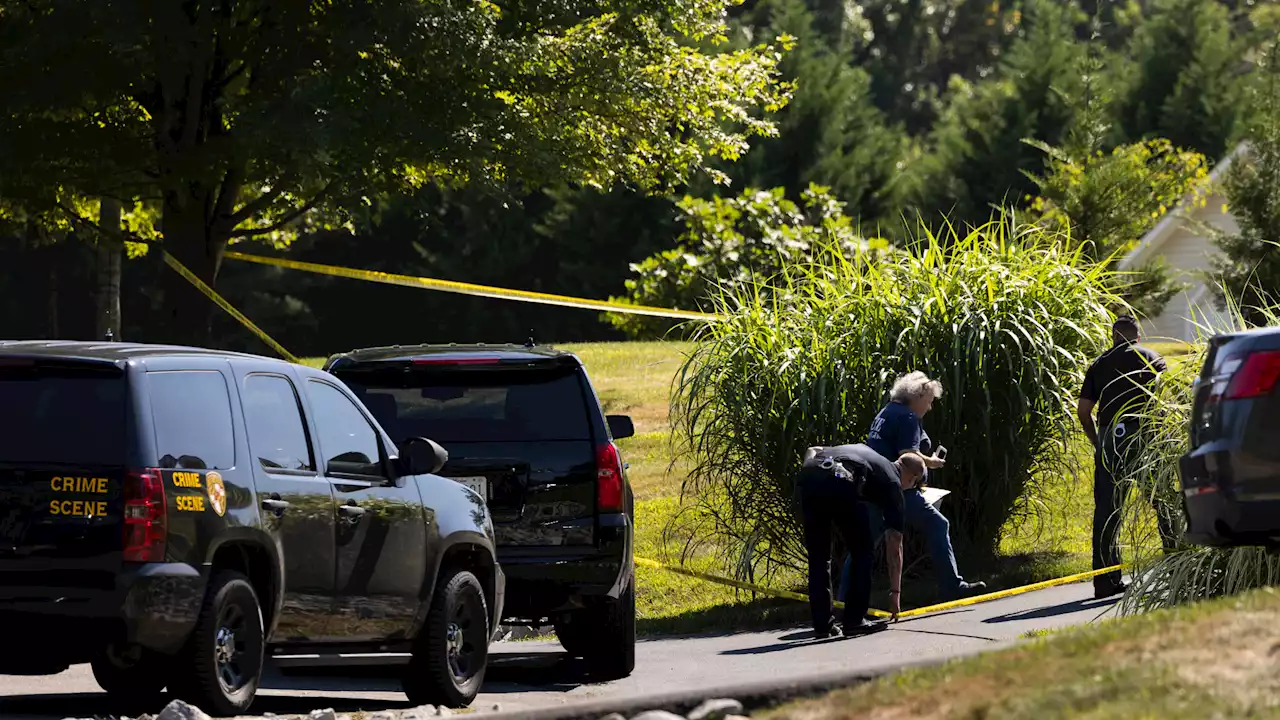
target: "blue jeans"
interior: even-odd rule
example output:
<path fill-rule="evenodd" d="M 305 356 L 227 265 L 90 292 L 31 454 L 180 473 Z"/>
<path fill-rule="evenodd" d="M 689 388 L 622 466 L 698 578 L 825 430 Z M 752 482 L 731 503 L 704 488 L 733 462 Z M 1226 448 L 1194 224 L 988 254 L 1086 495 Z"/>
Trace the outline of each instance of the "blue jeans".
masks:
<path fill-rule="evenodd" d="M 958 571 L 949 533 L 949 522 L 938 509 L 926 502 L 919 490 L 904 490 L 904 520 L 910 530 L 921 533 L 925 537 L 936 572 L 939 587 L 944 597 L 952 597 L 958 593 L 962 579 Z M 845 561 L 840 588 L 840 598 L 842 602 L 851 577 L 852 569 L 850 559 Z M 875 519 L 875 537 L 879 537 L 882 531 L 878 515 Z"/>

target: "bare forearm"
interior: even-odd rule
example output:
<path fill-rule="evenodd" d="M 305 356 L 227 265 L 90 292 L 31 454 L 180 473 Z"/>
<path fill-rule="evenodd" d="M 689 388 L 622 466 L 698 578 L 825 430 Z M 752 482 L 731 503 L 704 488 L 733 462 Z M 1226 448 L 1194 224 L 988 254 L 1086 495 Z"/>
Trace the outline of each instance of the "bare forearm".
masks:
<path fill-rule="evenodd" d="M 1091 413 L 1080 412 L 1078 415 L 1083 429 L 1091 444 L 1097 446 L 1097 432 L 1095 422 Z"/>
<path fill-rule="evenodd" d="M 903 562 L 903 534 L 897 531 L 887 530 L 885 539 L 886 555 L 888 567 L 890 588 L 891 592 L 900 592 Z"/>

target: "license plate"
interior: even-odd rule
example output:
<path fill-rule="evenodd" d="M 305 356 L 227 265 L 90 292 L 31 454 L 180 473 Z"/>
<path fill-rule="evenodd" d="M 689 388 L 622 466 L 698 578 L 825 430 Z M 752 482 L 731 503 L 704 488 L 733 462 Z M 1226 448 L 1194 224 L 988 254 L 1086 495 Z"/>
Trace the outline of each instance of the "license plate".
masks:
<path fill-rule="evenodd" d="M 455 477 L 453 480 L 468 487 L 474 491 L 487 501 L 488 499 L 488 479 L 483 476 L 468 476 L 466 477 Z"/>

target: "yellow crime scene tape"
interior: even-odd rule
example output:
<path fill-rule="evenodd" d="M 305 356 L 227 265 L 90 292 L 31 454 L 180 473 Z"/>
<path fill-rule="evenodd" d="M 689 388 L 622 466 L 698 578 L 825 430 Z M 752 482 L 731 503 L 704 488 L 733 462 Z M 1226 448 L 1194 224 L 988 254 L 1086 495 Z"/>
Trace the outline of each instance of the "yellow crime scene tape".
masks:
<path fill-rule="evenodd" d="M 358 280 L 484 297 L 594 310 L 683 319 L 714 321 L 724 319 L 719 315 L 685 310 L 661 308 L 608 301 L 592 300 L 539 292 L 517 290 L 431 278 L 393 274 L 268 257 L 229 251 L 224 256 L 229 259 Z"/>
<path fill-rule="evenodd" d="M 169 253 L 161 248 L 165 262 L 212 301 L 237 320 L 271 347 L 283 357 L 294 363 L 299 362 L 298 358 L 293 355 L 245 316 L 213 289 L 201 280 L 184 265 Z"/>
<path fill-rule="evenodd" d="M 1102 569 L 1088 571 L 1046 581 L 904 611 L 898 614 L 899 619 L 924 615 L 1014 596 L 1052 587 L 1081 581 L 1112 572 L 1125 569 L 1128 565 L 1122 564 Z M 637 565 L 661 570 L 758 593 L 807 603 L 810 599 L 804 594 L 764 587 L 725 577 L 689 570 L 683 567 L 667 565 L 658 561 L 637 556 L 632 559 Z M 871 608 L 870 614 L 880 617 L 892 617 L 889 612 Z M 836 600 L 835 607 L 843 609 L 844 603 Z"/>
<path fill-rule="evenodd" d="M 227 258 L 362 280 L 488 297 L 519 300 L 587 309 L 615 311 L 668 317 L 715 320 L 722 316 L 692 312 L 587 300 L 562 296 L 498 288 L 426 278 L 388 274 L 229 252 Z M 1077 582 L 1114 571 L 1126 569 L 1127 565 L 1122 564 L 1098 570 L 1089 571 L 1051 580 L 900 612 L 898 618 L 903 619 L 1010 597 L 1042 589 Z M 169 253 L 161 248 L 165 262 L 189 282 L 283 357 L 296 364 L 299 360 Z M 765 595 L 807 603 L 810 599 L 804 594 L 760 586 L 730 578 L 669 565 L 647 558 L 632 556 L 636 565 L 657 569 Z M 880 617 L 892 617 L 887 611 L 872 609 L 868 613 Z M 845 604 L 837 600 L 833 605 L 842 609 Z"/>

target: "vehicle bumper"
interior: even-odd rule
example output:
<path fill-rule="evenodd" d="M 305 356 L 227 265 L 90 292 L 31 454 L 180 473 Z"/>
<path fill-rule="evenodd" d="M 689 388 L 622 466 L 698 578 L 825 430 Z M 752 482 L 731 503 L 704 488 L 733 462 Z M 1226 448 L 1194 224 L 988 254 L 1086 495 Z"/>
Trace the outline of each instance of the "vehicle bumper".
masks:
<path fill-rule="evenodd" d="M 600 541 L 594 547 L 530 547 L 498 546 L 498 560 L 506 575 L 506 600 L 503 618 L 506 622 L 538 621 L 583 608 L 590 599 L 604 597 L 618 598 L 631 582 L 633 571 L 633 527 L 629 516 L 620 514 L 601 517 Z"/>
<path fill-rule="evenodd" d="M 1237 462 L 1232 451 L 1185 454 L 1180 460 L 1183 507 L 1187 522 L 1186 542 L 1198 545 L 1216 547 L 1280 544 L 1280 472 L 1268 475 L 1251 472 L 1243 482 L 1238 472 L 1233 472 Z"/>
<path fill-rule="evenodd" d="M 0 626 L 6 629 L 5 649 L 18 652 L 0 652 L 0 674 L 45 674 L 59 671 L 69 665 L 87 661 L 106 644 L 113 642 L 136 644 L 160 653 L 177 653 L 194 627 L 203 597 L 206 581 L 198 569 L 182 563 L 157 563 L 129 567 L 117 574 L 113 588 L 87 589 L 75 587 L 24 586 L 12 584 L 0 585 Z"/>

